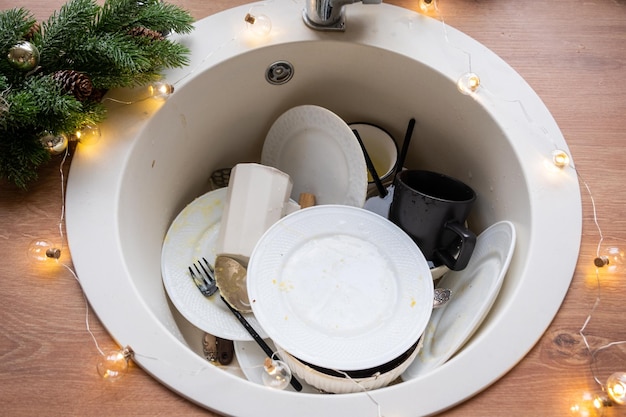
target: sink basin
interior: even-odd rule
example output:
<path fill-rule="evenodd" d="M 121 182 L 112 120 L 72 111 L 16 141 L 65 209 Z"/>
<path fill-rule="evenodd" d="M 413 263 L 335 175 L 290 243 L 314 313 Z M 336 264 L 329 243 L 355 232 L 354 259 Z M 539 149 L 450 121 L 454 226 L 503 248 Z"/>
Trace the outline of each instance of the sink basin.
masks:
<path fill-rule="evenodd" d="M 412 416 L 437 413 L 470 397 L 496 381 L 526 355 L 550 324 L 566 293 L 577 261 L 581 232 L 581 202 L 576 174 L 572 168 L 557 169 L 552 162 L 553 150 L 569 151 L 560 130 L 542 101 L 512 68 L 478 42 L 438 21 L 395 6 L 350 6 L 346 33 L 326 33 L 309 30 L 301 20 L 302 5 L 288 0 L 236 7 L 198 22 L 192 35 L 179 39 L 193 50 L 190 66 L 166 73 L 166 80 L 176 86 L 175 93 L 165 102 L 136 99 L 133 105 L 110 102 L 109 118 L 101 126 L 102 140 L 88 147 L 80 144 L 69 174 L 66 204 L 68 238 L 74 264 L 86 295 L 103 324 L 120 345 L 133 348 L 135 362 L 169 388 L 192 401 L 223 414 L 251 417 L 264 410 L 278 416 L 315 416 L 376 415 L 376 401 L 384 415 Z M 278 391 L 247 381 L 239 370 L 215 368 L 202 357 L 202 332 L 186 321 L 170 303 L 161 281 L 160 256 L 164 235 L 175 216 L 196 197 L 206 192 L 211 171 L 240 162 L 259 161 L 265 136 L 275 119 L 288 109 L 301 104 L 315 104 L 333 111 L 348 123 L 369 122 L 385 128 L 401 143 L 409 119 L 415 116 L 417 123 L 406 166 L 439 171 L 463 180 L 477 191 L 478 199 L 468 224 L 477 234 L 499 220 L 509 220 L 517 227 L 517 246 L 499 297 L 484 323 L 462 350 L 445 364 L 427 374 L 365 394 L 324 395 Z M 272 21 L 272 32 L 262 38 L 247 29 L 244 17 L 249 12 L 267 15 Z M 293 78 L 276 86 L 265 79 L 268 66 L 284 60 L 293 66 Z M 471 56 L 472 71 L 480 76 L 481 87 L 470 95 L 460 93 L 456 81 L 467 73 Z M 130 99 L 141 95 L 135 91 L 111 91 L 108 97 Z"/>

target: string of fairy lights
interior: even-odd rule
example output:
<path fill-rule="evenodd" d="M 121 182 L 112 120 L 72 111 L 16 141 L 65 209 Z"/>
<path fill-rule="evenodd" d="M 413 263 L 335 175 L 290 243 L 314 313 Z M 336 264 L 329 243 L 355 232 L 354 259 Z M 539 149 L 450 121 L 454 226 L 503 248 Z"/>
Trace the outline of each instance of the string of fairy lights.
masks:
<path fill-rule="evenodd" d="M 597 293 L 595 301 L 580 330 L 579 334 L 589 355 L 589 368 L 594 381 L 598 386 L 597 392 L 584 392 L 578 402 L 570 407 L 570 411 L 577 417 L 601 417 L 607 407 L 626 405 L 626 371 L 618 371 L 613 373 L 604 381 L 597 376 L 597 356 L 604 351 L 626 344 L 626 340 L 610 342 L 598 347 L 593 347 L 588 339 L 586 330 L 601 302 L 602 280 L 606 275 L 622 275 L 626 257 L 625 252 L 620 247 L 626 240 L 615 238 L 609 239 L 604 235 L 598 219 L 596 204 L 590 188 L 571 161 L 568 153 L 555 147 L 548 159 L 551 167 L 558 170 L 573 169 L 582 184 L 591 203 L 594 224 L 599 236 L 594 258 L 594 277 Z M 89 326 L 89 305 L 86 299 L 86 309 L 85 324 L 100 355 L 96 367 L 99 374 L 105 379 L 111 381 L 119 380 L 127 371 L 129 362 L 136 353 L 129 346 L 110 352 L 103 352 Z M 38 238 L 31 242 L 28 248 L 28 256 L 35 262 L 57 262 L 68 270 L 80 284 L 80 281 L 73 269 L 60 261 L 63 246 L 54 245 L 50 240 Z M 262 365 L 264 369 L 263 380 L 265 385 L 279 390 L 287 387 L 291 378 L 289 367 L 276 358 L 268 358 Z M 463 50 L 468 56 L 468 71 L 460 75 L 456 84 L 460 93 L 478 98 L 482 94 L 500 98 L 483 85 L 478 74 L 472 72 L 471 54 Z M 163 82 L 149 84 L 147 95 L 130 101 L 120 100 L 106 96 L 106 100 L 129 105 L 149 99 L 166 100 L 174 91 L 174 85 Z M 256 36 L 267 36 L 272 30 L 271 18 L 263 14 L 256 14 L 251 10 L 243 18 L 247 29 Z M 64 188 L 63 167 L 69 152 L 66 144 L 51 144 L 49 151 L 56 154 L 64 154 L 60 167 L 62 204 L 60 220 L 58 227 L 62 243 L 64 239 L 63 229 L 65 218 L 64 205 L 65 193 Z M 445 40 L 449 43 L 445 22 L 436 0 L 419 0 L 417 9 L 423 14 L 441 20 Z M 99 140 L 101 135 L 100 130 L 97 126 L 89 126 L 76 133 L 76 138 L 83 145 L 93 144 Z M 533 122 L 521 101 L 501 99 L 510 102 L 516 102 L 529 122 Z M 382 416 L 379 404 L 368 394 L 378 409 L 378 415 Z M 179 82 L 195 71 L 194 67 L 177 82 Z M 209 57 L 201 60 L 200 65 Z M 222 44 L 217 49 L 226 46 Z"/>

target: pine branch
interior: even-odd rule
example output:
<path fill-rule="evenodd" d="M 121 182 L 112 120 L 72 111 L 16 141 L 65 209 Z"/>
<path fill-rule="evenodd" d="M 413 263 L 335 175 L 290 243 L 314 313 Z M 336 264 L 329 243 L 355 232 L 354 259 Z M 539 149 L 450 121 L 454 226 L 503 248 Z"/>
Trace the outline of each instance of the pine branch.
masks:
<path fill-rule="evenodd" d="M 5 178 L 20 188 L 26 189 L 29 183 L 37 179 L 37 168 L 41 165 L 49 161 L 51 156 L 49 152 L 42 147 L 36 136 L 29 132 L 19 132 L 12 141 L 0 141 L 0 178 Z"/>
<path fill-rule="evenodd" d="M 93 77 L 106 73 L 114 74 L 119 72 L 126 73 L 134 73 L 141 72 L 150 67 L 150 60 L 133 39 L 129 36 L 123 33 L 106 33 L 99 35 L 92 35 L 85 38 L 83 43 L 75 48 L 72 52 L 74 69 L 92 74 Z M 111 88 L 117 85 L 99 85 L 96 87 L 105 88 Z"/>
<path fill-rule="evenodd" d="M 157 0 L 150 5 L 140 9 L 140 16 L 137 23 L 146 27 L 161 31 L 171 31 L 183 34 L 190 33 L 193 29 L 193 19 L 187 12 L 171 4 L 161 2 Z"/>
<path fill-rule="evenodd" d="M 71 53 L 76 47 L 81 45 L 88 33 L 92 25 L 94 16 L 98 13 L 99 7 L 94 0 L 72 0 L 62 6 L 59 12 L 55 12 L 42 26 L 42 37 L 37 39 L 42 43 L 38 46 L 41 54 L 40 65 L 45 68 L 50 72 L 60 69 L 67 68 L 68 63 L 73 59 Z"/>
<path fill-rule="evenodd" d="M 191 32 L 193 19 L 189 13 L 174 5 L 164 3 L 158 0 L 109 0 L 103 6 L 97 18 L 96 31 L 112 32 L 123 28 L 127 28 L 137 26 L 142 26 L 156 30 L 166 32 L 172 31 L 184 34 Z"/>
<path fill-rule="evenodd" d="M 115 87 L 139 86 L 160 79 L 162 69 L 187 65 L 189 49 L 160 35 L 167 32 L 189 33 L 192 29 L 192 19 L 189 13 L 178 7 L 155 0 L 70 0 L 38 27 L 35 20 L 27 9 L 19 8 L 0 12 L 0 53 L 6 57 L 9 50 L 19 42 L 27 40 L 39 49 L 40 59 L 33 71 L 15 68 L 10 60 L 0 56 L 0 179 L 6 179 L 23 189 L 37 177 L 37 167 L 50 159 L 50 153 L 40 141 L 45 134 L 65 134 L 69 136 L 86 125 L 96 125 L 106 118 L 106 108 L 99 102 L 102 92 Z"/>
<path fill-rule="evenodd" d="M 36 23 L 36 20 L 29 11 L 23 8 L 0 11 L 0 49 L 5 50 L 16 44 L 17 40 L 22 39 L 23 35 Z"/>
<path fill-rule="evenodd" d="M 180 44 L 165 40 L 163 41 L 146 43 L 143 49 L 151 59 L 152 64 L 151 69 L 153 71 L 159 72 L 166 68 L 181 67 L 188 64 L 189 62 L 187 55 L 189 51 L 186 47 Z"/>

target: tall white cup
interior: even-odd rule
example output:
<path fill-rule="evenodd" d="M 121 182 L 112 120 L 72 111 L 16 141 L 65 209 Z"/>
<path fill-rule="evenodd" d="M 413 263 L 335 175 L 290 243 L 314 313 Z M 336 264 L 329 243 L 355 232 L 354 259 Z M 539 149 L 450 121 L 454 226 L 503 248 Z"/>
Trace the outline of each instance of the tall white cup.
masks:
<path fill-rule="evenodd" d="M 257 241 L 269 227 L 286 214 L 300 207 L 289 200 L 293 184 L 289 175 L 273 167 L 254 163 L 242 163 L 235 166 L 231 172 L 217 243 L 217 254 L 229 256 L 246 265 Z"/>

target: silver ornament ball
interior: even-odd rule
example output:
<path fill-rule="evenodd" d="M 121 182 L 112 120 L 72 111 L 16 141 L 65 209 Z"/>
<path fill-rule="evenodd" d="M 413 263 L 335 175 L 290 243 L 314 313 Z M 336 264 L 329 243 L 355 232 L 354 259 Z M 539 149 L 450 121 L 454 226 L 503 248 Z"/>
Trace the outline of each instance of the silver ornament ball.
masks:
<path fill-rule="evenodd" d="M 63 153 L 66 149 L 68 145 L 69 141 L 68 137 L 62 133 L 57 135 L 50 133 L 43 135 L 40 140 L 44 148 L 48 150 L 51 154 L 56 155 Z"/>
<path fill-rule="evenodd" d="M 20 70 L 29 71 L 35 68 L 39 63 L 40 56 L 39 51 L 35 45 L 26 41 L 20 41 L 8 51 L 7 58 L 11 65 Z"/>

